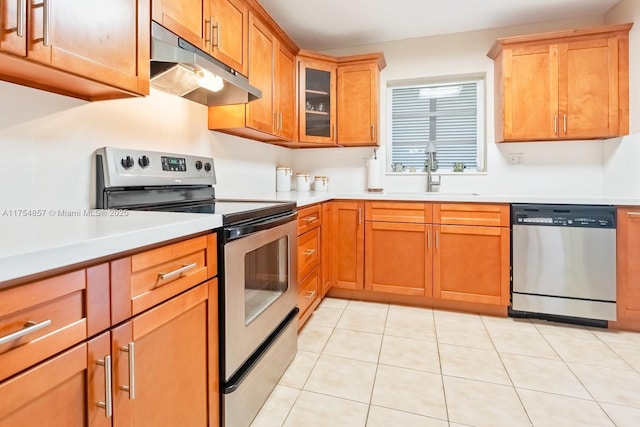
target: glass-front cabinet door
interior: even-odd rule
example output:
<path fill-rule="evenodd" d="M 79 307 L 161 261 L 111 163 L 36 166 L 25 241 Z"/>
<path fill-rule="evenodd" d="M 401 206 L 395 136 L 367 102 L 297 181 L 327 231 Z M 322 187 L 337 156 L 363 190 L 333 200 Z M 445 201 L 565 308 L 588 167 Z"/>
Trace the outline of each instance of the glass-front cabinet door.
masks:
<path fill-rule="evenodd" d="M 299 73 L 300 94 L 299 98 L 300 120 L 299 138 L 301 142 L 328 144 L 336 145 L 336 74 L 337 66 L 335 62 L 306 57 L 302 54 L 299 58 Z"/>

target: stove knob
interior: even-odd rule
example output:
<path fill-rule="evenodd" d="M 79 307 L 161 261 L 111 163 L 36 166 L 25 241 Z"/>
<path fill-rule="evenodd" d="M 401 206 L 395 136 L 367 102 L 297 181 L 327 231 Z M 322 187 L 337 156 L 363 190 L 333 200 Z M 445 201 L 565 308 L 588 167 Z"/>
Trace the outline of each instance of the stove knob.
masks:
<path fill-rule="evenodd" d="M 150 160 L 148 156 L 144 155 L 138 158 L 138 164 L 143 168 L 145 168 L 149 166 L 150 164 Z"/>
<path fill-rule="evenodd" d="M 197 170 L 201 170 L 203 166 L 203 165 L 202 161 L 198 160 L 197 162 L 196 160 L 195 166 Z"/>
<path fill-rule="evenodd" d="M 124 168 L 126 169 L 130 169 L 133 167 L 135 163 L 133 157 L 127 155 L 121 159 L 121 163 Z"/>
<path fill-rule="evenodd" d="M 204 164 L 204 168 L 206 172 L 210 172 L 212 168 L 212 167 L 211 163 L 207 162 Z"/>

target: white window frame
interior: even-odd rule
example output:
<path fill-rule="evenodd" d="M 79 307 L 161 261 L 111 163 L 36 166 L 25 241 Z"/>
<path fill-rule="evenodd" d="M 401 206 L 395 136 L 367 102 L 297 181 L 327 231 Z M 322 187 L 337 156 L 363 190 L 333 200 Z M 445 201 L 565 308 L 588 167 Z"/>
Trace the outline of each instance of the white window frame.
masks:
<path fill-rule="evenodd" d="M 462 172 L 455 172 L 451 169 L 439 169 L 433 174 L 444 175 L 453 175 L 486 174 L 486 105 L 485 101 L 486 85 L 486 75 L 484 74 L 477 74 L 403 80 L 387 81 L 387 88 L 386 98 L 387 110 L 387 142 L 386 170 L 388 174 L 424 174 L 423 170 L 396 172 L 392 170 L 393 144 L 392 136 L 393 132 L 393 118 L 392 89 L 399 88 L 419 87 L 427 85 L 453 84 L 475 82 L 477 83 L 477 125 L 476 168 L 467 168 Z"/>

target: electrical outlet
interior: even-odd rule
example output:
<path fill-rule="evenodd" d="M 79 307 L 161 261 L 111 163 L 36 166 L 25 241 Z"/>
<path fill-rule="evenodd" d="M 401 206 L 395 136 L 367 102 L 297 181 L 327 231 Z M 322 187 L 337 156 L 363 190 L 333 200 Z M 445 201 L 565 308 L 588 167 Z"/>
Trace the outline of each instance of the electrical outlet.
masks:
<path fill-rule="evenodd" d="M 524 154 L 522 153 L 509 153 L 509 164 L 512 165 L 519 165 L 523 164 L 523 160 Z"/>

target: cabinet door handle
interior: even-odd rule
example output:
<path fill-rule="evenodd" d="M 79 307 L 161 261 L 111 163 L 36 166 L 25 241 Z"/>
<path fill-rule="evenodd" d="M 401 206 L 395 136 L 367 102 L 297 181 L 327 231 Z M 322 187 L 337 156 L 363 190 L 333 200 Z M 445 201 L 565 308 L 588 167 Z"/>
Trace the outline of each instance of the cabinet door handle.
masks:
<path fill-rule="evenodd" d="M 282 131 L 283 127 L 283 114 L 281 111 L 279 114 L 279 130 Z"/>
<path fill-rule="evenodd" d="M 135 349 L 134 342 L 130 342 L 127 346 L 120 347 L 120 350 L 128 353 L 129 377 L 129 386 L 124 385 L 120 387 L 120 389 L 129 393 L 129 400 L 135 400 Z"/>
<path fill-rule="evenodd" d="M 439 232 L 440 231 L 436 230 L 435 235 L 435 248 L 438 249 L 439 247 Z"/>
<path fill-rule="evenodd" d="M 431 249 L 431 231 L 429 228 L 427 231 L 427 248 L 430 249 Z"/>
<path fill-rule="evenodd" d="M 105 396 L 105 400 L 97 403 L 98 407 L 105 409 L 105 416 L 108 418 L 113 415 L 112 386 L 112 368 L 111 355 L 107 355 L 103 359 L 96 362 L 99 365 L 104 367 Z"/>
<path fill-rule="evenodd" d="M 213 44 L 212 47 L 215 48 L 219 48 L 220 42 L 220 22 L 217 22 L 214 26 L 213 23 L 213 18 L 212 20 L 211 34 Z M 214 38 L 214 29 L 216 33 L 216 37 Z"/>
<path fill-rule="evenodd" d="M 371 141 L 374 141 L 375 139 L 374 127 L 375 126 L 371 125 Z"/>
<path fill-rule="evenodd" d="M 27 321 L 24 325 L 23 329 L 20 330 L 0 338 L 0 346 L 23 337 L 34 332 L 51 325 L 52 321 L 50 320 L 46 320 L 39 323 L 32 321 Z"/>
<path fill-rule="evenodd" d="M 304 252 L 305 256 L 309 256 L 313 255 L 316 251 L 315 249 L 309 249 Z"/>
<path fill-rule="evenodd" d="M 331 128 L 331 139 L 334 140 L 335 138 L 335 125 L 332 125 Z"/>
<path fill-rule="evenodd" d="M 362 221 L 361 208 L 358 208 L 358 225 L 361 225 L 362 223 Z"/>
<path fill-rule="evenodd" d="M 48 47 L 50 44 L 50 36 L 49 32 L 50 26 L 50 9 L 49 0 L 43 0 L 43 45 Z"/>
<path fill-rule="evenodd" d="M 567 132 L 567 114 L 563 114 L 563 129 L 565 135 Z"/>
<path fill-rule="evenodd" d="M 557 115 L 554 115 L 553 122 L 553 131 L 554 135 L 557 135 Z"/>
<path fill-rule="evenodd" d="M 315 291 L 308 291 L 308 296 L 307 294 L 306 299 L 310 300 L 316 295 L 317 291 L 313 290 Z"/>
<path fill-rule="evenodd" d="M 193 264 L 183 265 L 182 267 L 170 272 L 166 273 L 158 273 L 159 276 L 161 280 L 165 280 L 172 277 L 180 274 L 196 267 L 198 263 L 191 263 Z"/>
<path fill-rule="evenodd" d="M 26 16 L 25 12 L 26 6 L 25 4 L 26 0 L 17 0 L 17 29 L 16 29 L 18 37 L 23 37 L 25 33 L 25 16 Z"/>
<path fill-rule="evenodd" d="M 205 37 L 204 41 L 206 45 L 208 43 L 211 44 L 213 36 L 212 32 L 211 21 L 212 21 L 211 16 L 210 18 L 205 20 L 205 30 L 204 28 L 205 33 Z M 207 39 L 207 30 L 209 30 L 208 37 Z"/>

